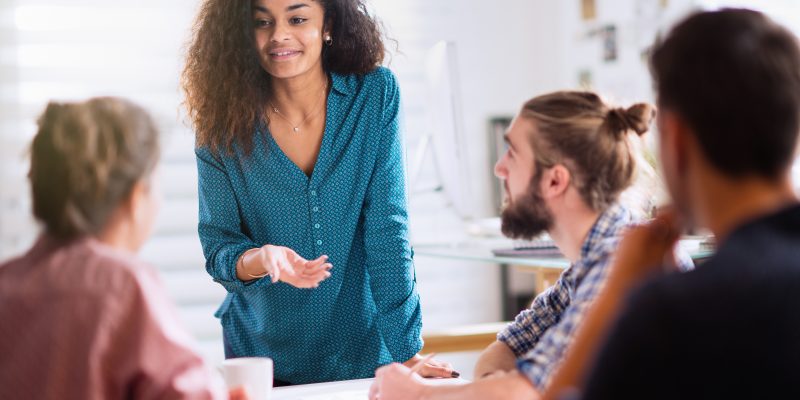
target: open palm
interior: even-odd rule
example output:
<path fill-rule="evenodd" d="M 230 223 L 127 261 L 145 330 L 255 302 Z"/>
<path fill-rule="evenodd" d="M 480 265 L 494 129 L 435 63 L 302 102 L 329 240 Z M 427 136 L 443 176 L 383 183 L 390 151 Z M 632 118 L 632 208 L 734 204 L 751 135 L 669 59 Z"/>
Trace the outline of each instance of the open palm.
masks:
<path fill-rule="evenodd" d="M 265 252 L 264 257 L 264 262 L 273 282 L 282 281 L 298 288 L 317 288 L 320 282 L 326 279 L 331 275 L 329 271 L 332 267 L 331 263 L 327 263 L 327 256 L 322 256 L 314 260 L 307 260 L 299 255 L 293 250 L 289 248 L 281 246 L 266 246 L 261 250 Z"/>

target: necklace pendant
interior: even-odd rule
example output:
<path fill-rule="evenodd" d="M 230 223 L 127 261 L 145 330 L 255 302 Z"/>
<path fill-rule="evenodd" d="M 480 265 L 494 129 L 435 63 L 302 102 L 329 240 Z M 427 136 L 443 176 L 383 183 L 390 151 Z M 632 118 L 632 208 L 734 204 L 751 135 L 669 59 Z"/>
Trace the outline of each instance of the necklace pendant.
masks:
<path fill-rule="evenodd" d="M 293 131 L 295 132 L 299 132 L 299 127 L 293 127 Z"/>

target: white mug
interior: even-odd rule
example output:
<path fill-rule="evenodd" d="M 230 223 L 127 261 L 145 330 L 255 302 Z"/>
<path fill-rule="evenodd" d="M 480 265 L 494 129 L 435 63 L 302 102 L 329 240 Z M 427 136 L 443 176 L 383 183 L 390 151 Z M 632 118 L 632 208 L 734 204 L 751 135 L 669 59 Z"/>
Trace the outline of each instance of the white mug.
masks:
<path fill-rule="evenodd" d="M 231 390 L 239 387 L 246 386 L 248 392 L 251 400 L 269 400 L 273 382 L 273 362 L 271 358 L 249 357 L 237 358 L 227 359 L 223 361 L 223 373 L 226 385 Z"/>

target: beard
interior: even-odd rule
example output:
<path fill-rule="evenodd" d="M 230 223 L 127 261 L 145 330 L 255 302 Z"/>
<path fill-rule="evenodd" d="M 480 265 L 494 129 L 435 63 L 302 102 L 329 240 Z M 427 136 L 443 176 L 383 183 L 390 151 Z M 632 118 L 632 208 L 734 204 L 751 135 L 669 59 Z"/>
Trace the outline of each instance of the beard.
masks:
<path fill-rule="evenodd" d="M 513 239 L 520 239 L 529 240 L 551 229 L 553 225 L 553 215 L 547 207 L 540 192 L 540 186 L 541 174 L 537 172 L 528 186 L 528 191 L 516 199 L 511 199 L 501 213 L 501 230 L 504 235 Z"/>

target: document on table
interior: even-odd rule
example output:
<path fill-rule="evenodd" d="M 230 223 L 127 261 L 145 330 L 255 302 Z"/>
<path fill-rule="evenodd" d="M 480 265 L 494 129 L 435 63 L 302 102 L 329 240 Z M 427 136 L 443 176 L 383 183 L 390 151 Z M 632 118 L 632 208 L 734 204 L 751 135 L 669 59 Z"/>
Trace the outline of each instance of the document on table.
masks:
<path fill-rule="evenodd" d="M 271 400 L 364 400 L 368 399 L 369 387 L 374 379 L 362 379 L 358 380 L 345 381 L 284 387 L 273 389 Z M 469 381 L 458 379 L 427 379 L 428 383 L 436 385 L 457 385 L 469 383 Z"/>
<path fill-rule="evenodd" d="M 354 390 L 332 393 L 317 395 L 312 395 L 297 397 L 297 400 L 363 400 L 368 399 L 368 389 L 366 390 Z"/>

